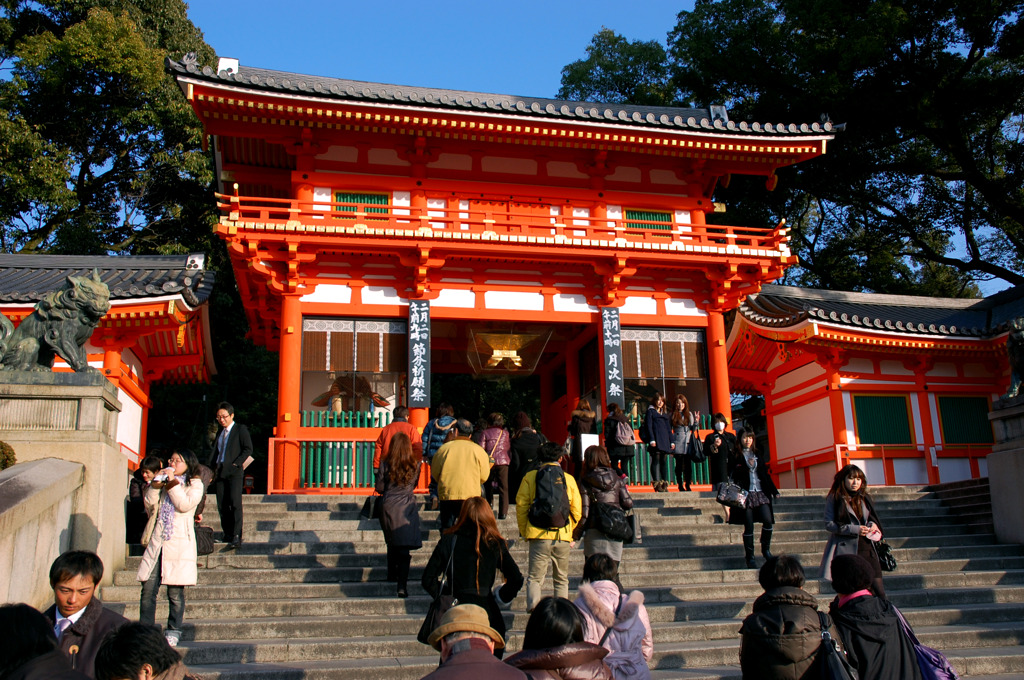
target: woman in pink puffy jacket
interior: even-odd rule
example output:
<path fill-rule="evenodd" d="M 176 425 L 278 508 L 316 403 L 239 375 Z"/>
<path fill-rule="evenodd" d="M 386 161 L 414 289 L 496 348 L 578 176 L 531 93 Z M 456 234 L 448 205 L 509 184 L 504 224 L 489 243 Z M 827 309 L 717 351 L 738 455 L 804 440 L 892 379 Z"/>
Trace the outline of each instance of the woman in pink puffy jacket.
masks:
<path fill-rule="evenodd" d="M 627 595 L 622 593 L 618 580 L 616 562 L 605 554 L 595 553 L 588 558 L 584 566 L 583 579 L 575 604 L 586 621 L 586 641 L 599 644 L 611 652 L 603 660 L 612 670 L 615 679 L 645 680 L 651 678 L 648 663 L 653 656 L 653 638 L 649 619 L 644 603 L 644 595 L 639 591 L 633 591 Z"/>

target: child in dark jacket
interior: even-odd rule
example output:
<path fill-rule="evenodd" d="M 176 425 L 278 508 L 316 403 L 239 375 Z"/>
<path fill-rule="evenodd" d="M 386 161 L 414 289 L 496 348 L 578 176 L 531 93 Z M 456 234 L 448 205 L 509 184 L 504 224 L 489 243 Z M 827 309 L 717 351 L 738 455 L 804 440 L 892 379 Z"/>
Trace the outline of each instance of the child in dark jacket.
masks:
<path fill-rule="evenodd" d="M 144 458 L 130 480 L 128 498 L 126 509 L 126 543 L 139 545 L 148 520 L 148 515 L 145 510 L 143 499 L 146 488 L 157 472 L 164 467 L 160 458 L 151 455 Z"/>

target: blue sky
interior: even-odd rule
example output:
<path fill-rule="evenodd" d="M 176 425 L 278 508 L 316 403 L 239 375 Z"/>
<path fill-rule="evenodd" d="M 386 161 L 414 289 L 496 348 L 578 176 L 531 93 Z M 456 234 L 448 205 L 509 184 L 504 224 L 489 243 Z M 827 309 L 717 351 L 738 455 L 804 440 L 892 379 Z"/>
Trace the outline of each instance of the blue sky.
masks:
<path fill-rule="evenodd" d="M 188 14 L 220 57 L 238 58 L 243 65 L 307 74 L 376 82 L 552 98 L 560 86 L 561 67 L 584 56 L 591 37 L 604 26 L 630 39 L 665 41 L 679 11 L 692 8 L 692 0 L 642 0 L 631 2 L 604 0 L 522 0 L 508 3 L 458 0 L 379 0 L 375 2 L 248 0 L 192 0 Z"/>

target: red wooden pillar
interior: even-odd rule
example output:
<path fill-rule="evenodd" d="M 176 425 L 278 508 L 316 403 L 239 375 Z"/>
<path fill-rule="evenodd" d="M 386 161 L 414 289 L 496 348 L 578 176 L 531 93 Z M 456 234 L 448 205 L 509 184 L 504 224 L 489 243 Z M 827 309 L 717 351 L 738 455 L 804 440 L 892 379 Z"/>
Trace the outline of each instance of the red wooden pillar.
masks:
<path fill-rule="evenodd" d="M 708 356 L 710 372 L 711 404 L 713 412 L 720 412 L 725 415 L 730 430 L 732 426 L 731 409 L 724 317 L 721 311 L 709 311 L 707 335 L 708 345 Z"/>
<path fill-rule="evenodd" d="M 298 487 L 300 459 L 297 442 L 299 423 L 301 359 L 301 304 L 298 294 L 282 295 L 279 356 L 278 420 L 276 434 L 277 438 L 294 440 L 279 447 L 276 458 L 275 470 L 270 471 L 278 489 L 293 489 Z"/>

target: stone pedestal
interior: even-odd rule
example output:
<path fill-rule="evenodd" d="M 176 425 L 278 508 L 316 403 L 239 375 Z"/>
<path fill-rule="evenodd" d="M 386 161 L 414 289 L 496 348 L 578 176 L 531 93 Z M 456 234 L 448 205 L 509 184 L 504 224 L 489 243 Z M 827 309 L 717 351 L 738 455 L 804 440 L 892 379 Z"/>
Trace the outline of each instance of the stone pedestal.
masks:
<path fill-rule="evenodd" d="M 123 566 L 125 558 L 125 534 L 124 503 L 127 485 L 127 460 L 116 443 L 117 420 L 120 409 L 116 388 L 100 373 L 0 372 L 0 438 L 14 448 L 18 463 L 48 458 L 57 458 L 82 464 L 84 468 L 83 484 L 75 499 L 69 548 L 95 551 L 105 564 L 104 582 L 109 583 L 114 572 Z"/>
<path fill-rule="evenodd" d="M 989 480 L 994 524 L 997 540 L 1002 543 L 1024 544 L 1024 505 L 1021 501 L 1021 491 L 1024 487 L 1024 395 L 1009 399 L 995 400 L 989 418 L 992 423 L 995 439 L 992 453 L 987 456 Z"/>

